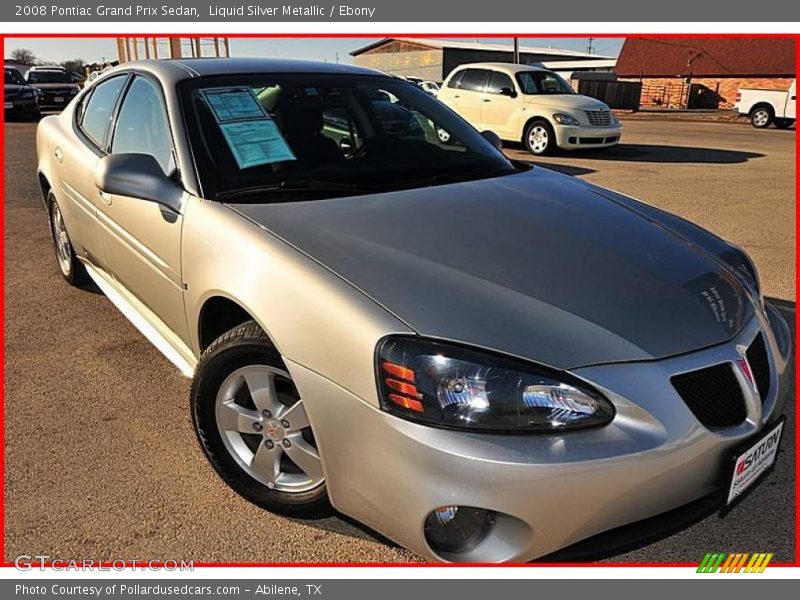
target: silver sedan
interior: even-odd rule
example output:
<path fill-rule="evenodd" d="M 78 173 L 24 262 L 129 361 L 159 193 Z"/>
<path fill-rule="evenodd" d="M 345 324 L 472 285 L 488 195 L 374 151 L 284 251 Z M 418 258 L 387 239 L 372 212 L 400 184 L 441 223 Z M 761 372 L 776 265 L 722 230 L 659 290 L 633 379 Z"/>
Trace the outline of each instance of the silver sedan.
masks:
<path fill-rule="evenodd" d="M 532 560 L 593 535 L 656 515 L 712 494 L 722 494 L 722 509 L 742 499 L 774 464 L 782 431 L 791 341 L 785 320 L 764 301 L 755 265 L 741 249 L 672 214 L 588 183 L 505 158 L 493 131 L 480 133 L 431 96 L 407 81 L 355 67 L 294 61 L 196 59 L 128 63 L 103 74 L 59 115 L 42 119 L 37 133 L 38 173 L 61 273 L 73 285 L 92 279 L 131 321 L 187 376 L 192 377 L 191 414 L 202 449 L 222 479 L 246 499 L 271 511 L 304 518 L 328 514 L 333 507 L 432 561 L 494 561 Z"/>

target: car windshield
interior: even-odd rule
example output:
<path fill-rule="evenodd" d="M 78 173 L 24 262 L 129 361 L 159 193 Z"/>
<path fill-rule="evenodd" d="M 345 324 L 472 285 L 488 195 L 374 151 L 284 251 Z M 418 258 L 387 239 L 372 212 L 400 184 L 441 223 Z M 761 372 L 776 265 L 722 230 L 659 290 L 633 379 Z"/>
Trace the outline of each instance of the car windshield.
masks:
<path fill-rule="evenodd" d="M 71 83 L 72 80 L 69 74 L 63 71 L 54 70 L 52 71 L 30 71 L 28 74 L 28 81 L 31 83 Z"/>
<path fill-rule="evenodd" d="M 404 189 L 506 175 L 516 170 L 509 160 L 472 127 L 413 83 L 389 77 L 349 75 L 293 74 L 268 74 L 249 76 L 205 78 L 184 81 L 179 90 L 188 123 L 188 131 L 205 198 L 234 198 L 262 202 L 316 198 Z"/>
<path fill-rule="evenodd" d="M 523 94 L 527 95 L 550 94 L 575 94 L 575 92 L 567 82 L 557 74 L 546 71 L 523 71 L 516 74 L 517 81 Z"/>
<path fill-rule="evenodd" d="M 15 69 L 4 69 L 4 84 L 25 85 L 25 82 L 21 74 Z"/>

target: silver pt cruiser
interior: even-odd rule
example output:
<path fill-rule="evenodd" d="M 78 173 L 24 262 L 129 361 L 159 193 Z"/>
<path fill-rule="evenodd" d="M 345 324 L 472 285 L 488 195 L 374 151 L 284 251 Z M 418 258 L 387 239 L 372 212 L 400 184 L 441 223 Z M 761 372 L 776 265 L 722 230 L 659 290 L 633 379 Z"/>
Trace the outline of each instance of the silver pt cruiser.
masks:
<path fill-rule="evenodd" d="M 583 539 L 723 491 L 726 505 L 736 501 L 773 465 L 780 440 L 791 342 L 786 322 L 763 298 L 756 269 L 745 251 L 674 215 L 590 183 L 506 159 L 493 132 L 480 133 L 414 84 L 370 70 L 302 61 L 197 59 L 134 62 L 107 72 L 60 113 L 42 120 L 38 129 L 38 173 L 61 274 L 72 285 L 91 280 L 192 382 L 191 413 L 201 447 L 222 479 L 250 502 L 282 514 L 312 518 L 336 508 L 430 560 L 491 562 L 532 560 Z M 436 133 L 449 132 L 447 145 Z"/>

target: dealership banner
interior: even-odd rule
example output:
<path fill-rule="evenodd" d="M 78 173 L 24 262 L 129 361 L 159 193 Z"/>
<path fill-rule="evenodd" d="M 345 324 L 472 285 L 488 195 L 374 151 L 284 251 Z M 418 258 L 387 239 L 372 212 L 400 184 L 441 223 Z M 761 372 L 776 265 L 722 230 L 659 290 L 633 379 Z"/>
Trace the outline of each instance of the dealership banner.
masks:
<path fill-rule="evenodd" d="M 157 598 L 198 598 L 211 599 L 234 598 L 245 600 L 281 599 L 348 600 L 358 599 L 405 600 L 409 598 L 458 598 L 462 600 L 485 600 L 489 598 L 540 598 L 545 597 L 596 598 L 612 592 L 623 597 L 646 597 L 650 600 L 673 600 L 680 597 L 690 597 L 701 592 L 718 595 L 727 599 L 751 598 L 756 594 L 789 592 L 792 581 L 759 578 L 753 579 L 718 577 L 713 580 L 704 575 L 702 579 L 626 580 L 509 579 L 505 580 L 376 580 L 349 580 L 345 579 L 325 580 L 292 579 L 280 580 L 261 579 L 169 580 L 120 580 L 96 579 L 83 581 L 73 578 L 60 580 L 46 579 L 20 581 L 0 580 L 0 595 L 4 598 L 27 598 L 33 600 L 79 600 L 92 598 L 106 600 L 137 600 Z"/>
<path fill-rule="evenodd" d="M 1 3 L 0 8 L 0 22 L 78 22 L 95 21 L 162 22 L 166 21 L 207 23 L 212 22 L 367 22 L 513 22 L 517 21 L 554 22 L 752 22 L 758 16 L 764 23 L 778 20 L 783 23 L 800 21 L 800 3 L 789 3 L 784 0 L 759 0 L 757 12 L 753 10 L 753 3 L 742 0 L 729 0 L 723 4 L 690 0 L 676 0 L 660 3 L 642 2 L 638 0 L 618 0 L 611 2 L 599 2 L 592 0 L 574 0 L 567 6 L 557 2 L 535 3 L 507 0 L 447 2 L 432 3 L 424 0 L 354 0 L 344 3 L 302 0 L 214 0 L 183 0 L 176 2 L 135 3 L 124 0 L 51 0 L 36 2 Z M 547 35 L 546 31 L 529 32 Z"/>

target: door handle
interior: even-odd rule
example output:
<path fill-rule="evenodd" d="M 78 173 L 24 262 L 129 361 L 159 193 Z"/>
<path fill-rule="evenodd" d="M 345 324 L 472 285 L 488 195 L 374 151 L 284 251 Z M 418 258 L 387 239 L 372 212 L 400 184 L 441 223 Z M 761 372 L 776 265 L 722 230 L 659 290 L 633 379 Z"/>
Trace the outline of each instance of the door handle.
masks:
<path fill-rule="evenodd" d="M 63 161 L 63 153 L 60 147 L 55 147 L 54 152 L 54 156 L 57 161 L 57 162 L 62 163 Z"/>
<path fill-rule="evenodd" d="M 111 205 L 112 203 L 112 195 L 102 191 L 99 191 L 99 195 L 101 202 L 102 202 L 106 205 Z"/>
<path fill-rule="evenodd" d="M 491 102 L 491 99 L 487 98 L 485 98 L 484 97 L 483 102 Z"/>
<path fill-rule="evenodd" d="M 458 98 L 460 98 L 460 95 L 454 95 L 453 97 L 457 99 Z"/>

